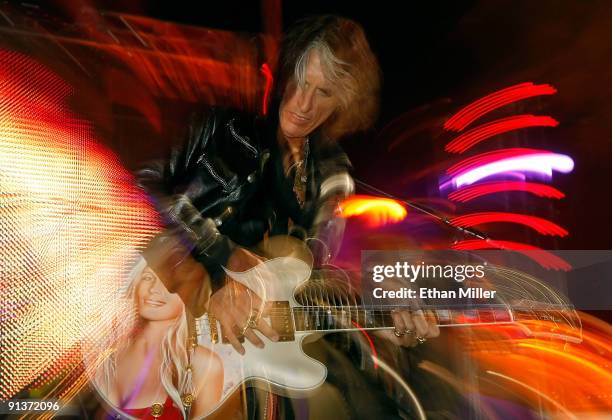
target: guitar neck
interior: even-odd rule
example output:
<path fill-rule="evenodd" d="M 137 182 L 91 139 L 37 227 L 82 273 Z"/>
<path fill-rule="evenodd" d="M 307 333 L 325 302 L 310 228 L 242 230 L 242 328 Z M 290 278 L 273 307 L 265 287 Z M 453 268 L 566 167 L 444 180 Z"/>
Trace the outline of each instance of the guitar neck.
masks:
<path fill-rule="evenodd" d="M 563 304 L 541 304 L 511 308 L 506 305 L 498 304 L 465 308 L 449 307 L 445 308 L 425 306 L 421 307 L 427 320 L 441 327 L 452 327 L 503 324 L 518 324 L 530 335 L 553 336 L 576 342 L 581 342 L 580 321 L 573 307 Z M 408 309 L 404 306 L 381 306 L 377 307 L 345 305 L 333 306 L 297 306 L 291 307 L 288 301 L 273 301 L 271 310 L 266 311 L 273 329 L 279 332 L 282 341 L 293 341 L 296 333 L 307 333 L 364 330 L 381 330 L 394 328 L 392 313 L 394 310 Z M 213 342 L 217 342 L 221 338 L 226 342 L 213 315 L 208 314 L 204 326 Z M 529 325 L 534 323 L 542 327 L 552 327 L 551 332 L 530 330 Z"/>
<path fill-rule="evenodd" d="M 301 306 L 291 308 L 296 331 L 307 332 L 342 331 L 362 329 L 369 330 L 378 330 L 394 328 L 392 311 L 407 308 L 403 307 L 392 307 L 388 306 L 380 307 L 338 306 Z M 514 317 L 512 311 L 504 305 L 492 305 L 482 308 L 467 309 L 445 308 L 444 309 L 423 307 L 424 315 L 430 322 L 434 322 L 441 327 L 464 326 L 479 324 L 505 324 L 514 322 Z"/>

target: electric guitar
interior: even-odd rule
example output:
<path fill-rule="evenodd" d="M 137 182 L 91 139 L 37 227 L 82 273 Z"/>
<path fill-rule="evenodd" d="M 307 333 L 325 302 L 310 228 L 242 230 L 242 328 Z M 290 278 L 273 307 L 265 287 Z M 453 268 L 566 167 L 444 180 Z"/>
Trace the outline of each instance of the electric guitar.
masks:
<path fill-rule="evenodd" d="M 340 297 L 322 287 L 311 287 L 307 293 L 306 304 L 299 304 L 296 295 L 313 274 L 309 261 L 292 256 L 284 256 L 267 260 L 263 265 L 241 273 L 227 271 L 228 275 L 248 288 L 268 304 L 268 310 L 262 315 L 279 334 L 279 342 L 274 342 L 259 334 L 265 344 L 265 348 L 258 348 L 246 340 L 241 340 L 246 354 L 240 355 L 224 338 L 222 329 L 215 318 L 206 314 L 198 320 L 198 343 L 216 352 L 224 362 L 224 384 L 223 395 L 213 413 L 241 386 L 255 386 L 283 396 L 304 397 L 321 385 L 326 379 L 327 370 L 323 364 L 305 354 L 301 344 L 318 338 L 324 333 L 340 331 L 374 331 L 394 328 L 390 312 L 397 307 L 385 306 L 376 307 L 353 305 L 350 299 Z M 575 311 L 566 307 L 555 307 L 519 310 L 500 304 L 467 309 L 422 307 L 428 317 L 442 327 L 472 327 L 478 325 L 505 324 L 517 324 L 530 335 L 551 334 L 543 331 L 534 332 L 521 324 L 522 320 L 544 319 L 556 323 L 566 325 L 575 323 Z M 562 337 L 567 340 L 580 341 L 575 337 Z"/>

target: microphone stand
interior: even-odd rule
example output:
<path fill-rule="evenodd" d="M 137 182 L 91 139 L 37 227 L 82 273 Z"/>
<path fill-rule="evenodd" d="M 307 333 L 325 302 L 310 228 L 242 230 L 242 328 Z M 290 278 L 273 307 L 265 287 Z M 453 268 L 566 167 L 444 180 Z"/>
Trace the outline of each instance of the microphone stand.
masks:
<path fill-rule="evenodd" d="M 486 234 L 475 229 L 467 227 L 462 227 L 451 224 L 449 218 L 430 208 L 407 200 L 396 197 L 382 190 L 355 178 L 355 183 L 364 189 L 368 190 L 373 193 L 395 200 L 404 204 L 409 207 L 429 216 L 433 218 L 441 224 L 469 236 L 482 240 L 489 241 L 490 239 Z"/>

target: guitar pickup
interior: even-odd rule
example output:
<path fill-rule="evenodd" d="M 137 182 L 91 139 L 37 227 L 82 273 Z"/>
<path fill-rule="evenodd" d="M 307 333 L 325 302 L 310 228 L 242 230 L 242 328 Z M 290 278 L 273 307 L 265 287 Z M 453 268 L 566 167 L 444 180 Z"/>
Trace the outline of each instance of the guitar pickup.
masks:
<path fill-rule="evenodd" d="M 288 301 L 272 301 L 270 304 L 270 308 L 263 315 L 268 315 L 272 329 L 278 333 L 279 337 L 279 341 L 293 341 L 295 338 L 293 321 L 291 315 L 291 309 Z"/>

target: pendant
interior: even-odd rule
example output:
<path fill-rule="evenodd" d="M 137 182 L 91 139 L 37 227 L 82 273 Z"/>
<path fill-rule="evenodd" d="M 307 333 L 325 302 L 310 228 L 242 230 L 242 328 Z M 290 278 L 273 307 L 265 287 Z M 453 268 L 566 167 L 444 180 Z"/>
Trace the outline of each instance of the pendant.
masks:
<path fill-rule="evenodd" d="M 164 410 L 164 406 L 162 404 L 158 403 L 154 403 L 151 407 L 151 413 L 152 417 L 157 418 L 161 417 L 163 413 Z"/>
<path fill-rule="evenodd" d="M 187 393 L 182 396 L 182 401 L 184 406 L 187 407 L 191 407 L 191 406 L 193 403 L 194 399 L 193 394 L 189 393 Z"/>
<path fill-rule="evenodd" d="M 304 205 L 306 193 L 306 185 L 307 177 L 304 169 L 301 164 L 297 169 L 294 177 L 294 181 L 293 190 L 298 202 L 301 207 Z"/>
<path fill-rule="evenodd" d="M 305 188 L 302 186 L 294 185 L 293 191 L 300 206 L 301 208 L 304 204 L 305 200 Z"/>

